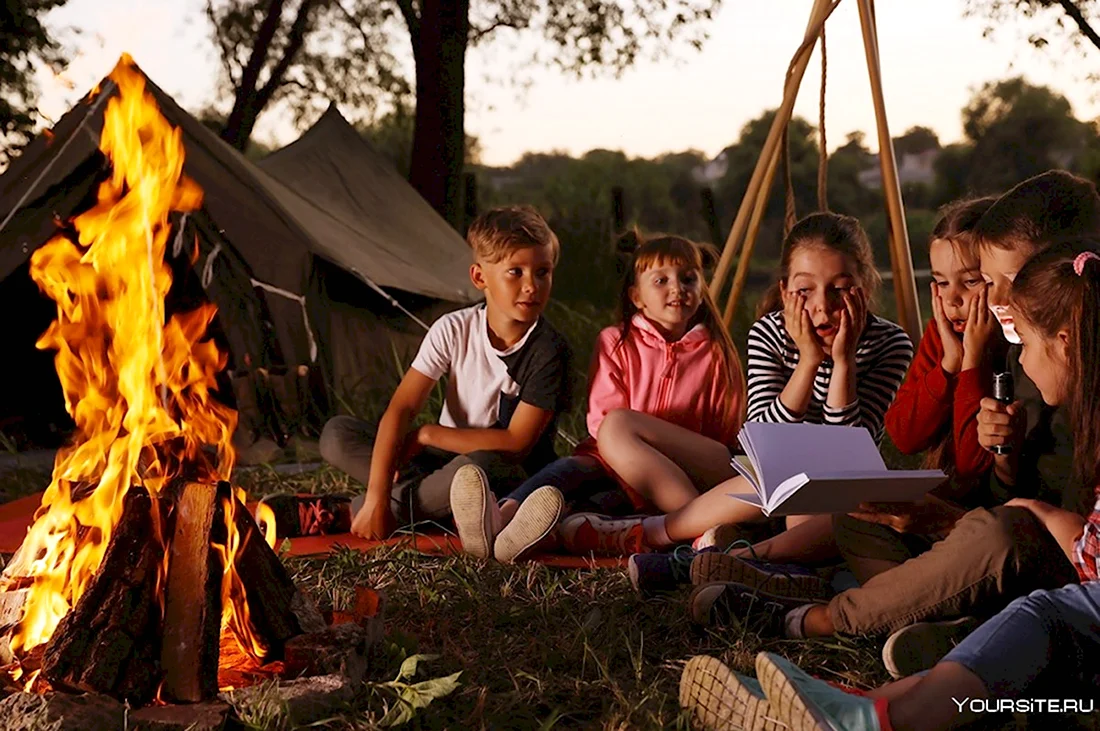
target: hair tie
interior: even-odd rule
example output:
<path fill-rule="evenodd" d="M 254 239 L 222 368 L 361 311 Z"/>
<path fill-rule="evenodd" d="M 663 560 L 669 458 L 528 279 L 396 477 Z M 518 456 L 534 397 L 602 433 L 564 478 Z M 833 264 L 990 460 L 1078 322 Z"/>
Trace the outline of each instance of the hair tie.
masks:
<path fill-rule="evenodd" d="M 1091 251 L 1086 251 L 1081 253 L 1074 259 L 1073 266 L 1075 272 L 1078 276 L 1082 276 L 1086 262 L 1091 259 L 1100 260 L 1100 255 Z"/>

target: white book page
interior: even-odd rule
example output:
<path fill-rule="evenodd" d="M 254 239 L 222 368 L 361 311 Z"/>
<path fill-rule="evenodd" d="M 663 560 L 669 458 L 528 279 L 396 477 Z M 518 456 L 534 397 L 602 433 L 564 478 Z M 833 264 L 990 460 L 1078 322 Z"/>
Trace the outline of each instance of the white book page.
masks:
<path fill-rule="evenodd" d="M 814 424 L 787 424 L 753 422 L 745 424 L 742 430 L 744 437 L 740 440 L 752 457 L 766 504 L 782 482 L 797 474 L 820 475 L 857 472 L 886 472 L 886 467 L 870 433 L 863 428 Z"/>
<path fill-rule="evenodd" d="M 755 491 L 760 492 L 759 480 L 754 467 L 748 455 L 736 455 L 731 460 L 731 465 L 737 473 L 746 479 Z"/>
<path fill-rule="evenodd" d="M 769 515 L 786 515 L 844 513 L 856 511 L 861 502 L 915 502 L 921 500 L 927 492 L 943 483 L 946 477 L 940 470 L 918 470 L 914 471 L 892 471 L 881 473 L 836 473 L 828 475 L 800 475 L 797 487 L 792 491 L 787 491 L 786 499 L 777 499 L 769 508 Z"/>

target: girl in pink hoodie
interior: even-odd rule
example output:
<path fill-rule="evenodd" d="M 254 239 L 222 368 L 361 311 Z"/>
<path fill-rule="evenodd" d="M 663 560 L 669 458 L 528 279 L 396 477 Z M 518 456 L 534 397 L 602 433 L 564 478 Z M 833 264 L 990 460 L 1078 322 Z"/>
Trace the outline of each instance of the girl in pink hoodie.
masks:
<path fill-rule="evenodd" d="M 595 437 L 608 413 L 629 410 L 647 414 L 706 436 L 722 444 L 734 444 L 745 415 L 745 384 L 740 358 L 704 282 L 704 251 L 701 246 L 678 236 L 660 236 L 644 239 L 636 232 L 628 232 L 621 240 L 618 248 L 632 251 L 620 295 L 621 322 L 600 332 L 590 368 L 587 425 L 590 436 L 575 448 L 574 455 L 552 462 L 501 501 L 501 514 L 508 524 L 509 548 L 504 554 L 513 561 L 539 542 L 557 524 L 557 511 L 536 509 L 548 490 L 555 489 L 565 495 L 597 482 L 614 478 L 639 512 L 670 511 L 699 493 L 670 496 L 640 493 L 616 476 L 600 456 Z M 721 460 L 705 455 L 690 466 L 693 479 L 702 490 L 733 476 L 727 453 Z"/>

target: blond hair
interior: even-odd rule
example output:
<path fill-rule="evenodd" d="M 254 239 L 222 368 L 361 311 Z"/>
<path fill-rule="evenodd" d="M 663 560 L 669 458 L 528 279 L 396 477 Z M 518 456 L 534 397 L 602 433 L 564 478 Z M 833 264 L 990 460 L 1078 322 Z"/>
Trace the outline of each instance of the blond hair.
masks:
<path fill-rule="evenodd" d="M 531 206 L 523 205 L 493 208 L 478 216 L 472 223 L 467 233 L 467 241 L 473 252 L 476 260 L 487 263 L 498 263 L 516 249 L 545 246 L 550 248 L 552 260 L 556 265 L 560 255 L 560 242 L 544 218 Z"/>

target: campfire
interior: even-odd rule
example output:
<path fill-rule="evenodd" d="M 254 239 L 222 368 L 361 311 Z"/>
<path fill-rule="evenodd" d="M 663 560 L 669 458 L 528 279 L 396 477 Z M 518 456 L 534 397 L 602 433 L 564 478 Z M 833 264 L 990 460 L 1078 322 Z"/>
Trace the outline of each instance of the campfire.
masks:
<path fill-rule="evenodd" d="M 4 571 L 0 592 L 0 659 L 9 680 L 30 691 L 97 692 L 135 704 L 206 701 L 224 687 L 227 668 L 244 664 L 257 668 L 283 660 L 288 639 L 326 628 L 316 608 L 299 592 L 274 551 L 274 520 L 260 515 L 266 536 L 248 510 L 245 492 L 230 485 L 236 413 L 213 398 L 216 376 L 227 360 L 205 333 L 216 312 L 212 305 L 166 317 L 165 300 L 173 279 L 165 255 L 174 217 L 201 207 L 201 188 L 183 174 L 184 151 L 180 135 L 160 113 L 129 58 L 124 56 L 99 93 L 109 94 L 99 147 L 111 164 L 111 176 L 100 185 L 95 205 L 72 220 L 78 239 L 59 234 L 32 255 L 30 276 L 57 304 L 57 318 L 38 341 L 38 347 L 56 351 L 56 368 L 76 430 L 72 443 L 58 452 L 50 484 L 25 540 Z"/>

